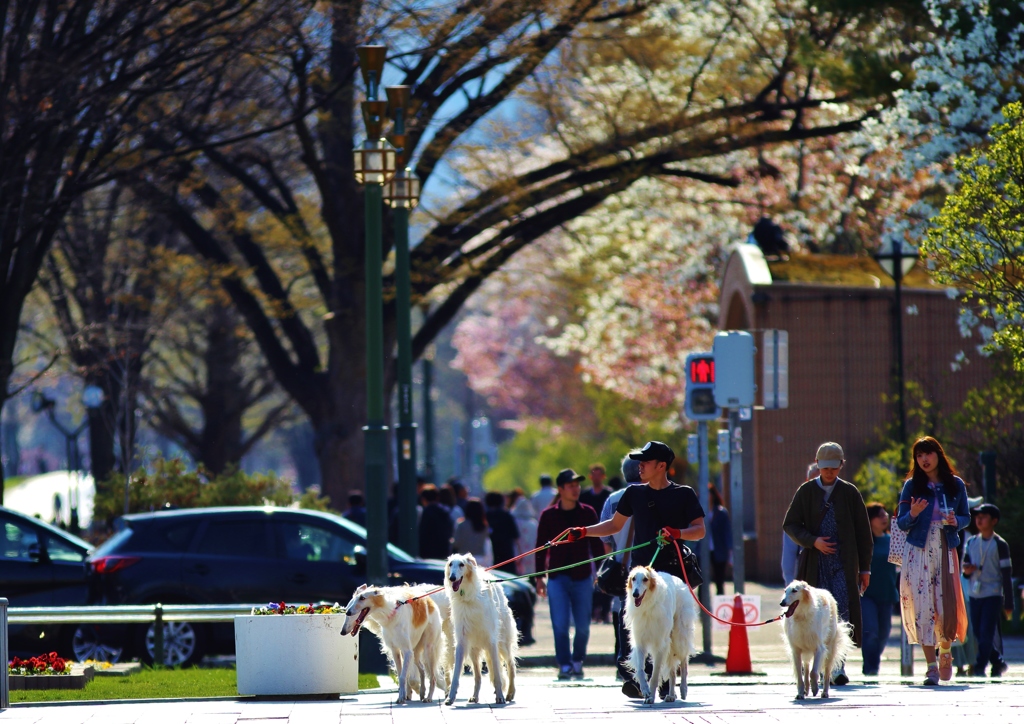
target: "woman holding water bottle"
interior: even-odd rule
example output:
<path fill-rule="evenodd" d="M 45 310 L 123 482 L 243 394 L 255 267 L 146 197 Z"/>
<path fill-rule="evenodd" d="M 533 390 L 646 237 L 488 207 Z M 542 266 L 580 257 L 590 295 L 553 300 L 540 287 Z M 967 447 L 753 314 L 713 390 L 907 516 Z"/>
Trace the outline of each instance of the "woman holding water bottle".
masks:
<path fill-rule="evenodd" d="M 960 530 L 968 526 L 971 519 L 964 482 L 956 475 L 939 442 L 930 436 L 917 439 L 913 446 L 911 467 L 901 493 L 897 510 L 896 526 L 907 533 L 907 550 L 901 576 L 900 593 L 903 623 L 909 642 L 921 644 L 928 666 L 925 685 L 935 686 L 952 678 L 953 668 L 950 646 L 953 641 L 964 640 L 967 624 L 957 552 Z"/>

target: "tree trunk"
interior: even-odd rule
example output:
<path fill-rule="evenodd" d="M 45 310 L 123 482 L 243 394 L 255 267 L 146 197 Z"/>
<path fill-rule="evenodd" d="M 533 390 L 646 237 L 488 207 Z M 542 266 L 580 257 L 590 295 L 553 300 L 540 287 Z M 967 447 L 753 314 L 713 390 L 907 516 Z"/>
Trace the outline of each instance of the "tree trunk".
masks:
<path fill-rule="evenodd" d="M 240 340 L 234 332 L 234 321 L 229 309 L 218 308 L 207 326 L 207 346 L 204 358 L 207 375 L 207 390 L 200 400 L 204 421 L 204 426 L 196 456 L 213 474 L 221 474 L 230 464 L 238 464 L 242 458 L 243 432 L 242 417 L 248 405 L 244 388 L 245 380 L 240 368 L 241 352 Z"/>

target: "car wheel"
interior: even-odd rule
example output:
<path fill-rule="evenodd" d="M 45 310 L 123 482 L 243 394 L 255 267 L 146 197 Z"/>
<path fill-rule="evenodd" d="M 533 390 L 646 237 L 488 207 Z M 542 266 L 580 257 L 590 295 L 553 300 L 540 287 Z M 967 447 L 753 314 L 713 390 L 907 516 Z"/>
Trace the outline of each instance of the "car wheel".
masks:
<path fill-rule="evenodd" d="M 203 656 L 202 633 L 200 626 L 189 622 L 170 622 L 163 624 L 163 664 L 169 666 L 191 666 L 199 663 Z M 144 661 L 150 664 L 154 662 L 155 639 L 156 625 L 152 624 L 144 629 L 143 639 L 141 648 Z"/>
<path fill-rule="evenodd" d="M 70 647 L 74 660 L 80 662 L 91 660 L 103 662 L 116 663 L 122 659 L 123 647 L 106 642 L 101 637 L 98 626 L 86 624 L 74 628 L 71 636 Z"/>

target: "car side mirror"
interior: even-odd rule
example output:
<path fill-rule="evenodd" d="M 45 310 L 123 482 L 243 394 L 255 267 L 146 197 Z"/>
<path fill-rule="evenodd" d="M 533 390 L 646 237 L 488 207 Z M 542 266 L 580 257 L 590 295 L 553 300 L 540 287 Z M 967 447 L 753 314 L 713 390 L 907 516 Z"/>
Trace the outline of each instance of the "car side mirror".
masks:
<path fill-rule="evenodd" d="M 356 573 L 361 575 L 365 575 L 367 567 L 367 550 L 362 546 L 356 546 L 353 550 L 353 554 L 355 561 L 354 565 Z"/>

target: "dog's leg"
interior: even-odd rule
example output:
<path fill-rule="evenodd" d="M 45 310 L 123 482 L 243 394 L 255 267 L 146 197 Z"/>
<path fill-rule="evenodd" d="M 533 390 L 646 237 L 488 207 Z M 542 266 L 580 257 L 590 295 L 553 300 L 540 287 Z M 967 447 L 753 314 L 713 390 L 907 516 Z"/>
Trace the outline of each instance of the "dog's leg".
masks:
<path fill-rule="evenodd" d="M 823 647 L 819 645 L 815 650 L 813 661 L 811 674 L 812 688 L 812 695 L 816 696 L 818 694 L 819 682 L 822 681 L 822 671 L 821 666 L 823 662 L 824 655 Z M 824 686 L 828 687 L 828 676 L 824 676 Z M 823 696 L 827 697 L 827 687 Z"/>
<path fill-rule="evenodd" d="M 807 668 L 803 663 L 801 653 L 795 650 L 792 650 L 794 672 L 797 684 L 797 700 L 803 700 L 806 695 L 806 688 Z"/>
<path fill-rule="evenodd" d="M 835 657 L 835 653 L 833 645 L 829 644 L 824 652 L 823 681 L 823 685 L 822 698 L 829 698 L 829 694 L 833 668 Z"/>
<path fill-rule="evenodd" d="M 655 699 L 655 695 L 665 677 L 661 674 L 665 664 L 665 653 L 655 651 L 652 657 L 652 673 L 649 681 L 650 701 L 645 700 L 645 703 L 653 705 Z"/>
<path fill-rule="evenodd" d="M 631 654 L 631 659 L 630 666 L 644 698 L 644 703 L 647 704 L 653 703 L 653 698 L 651 692 L 651 688 L 644 670 L 647 658 L 647 653 L 635 645 Z"/>
<path fill-rule="evenodd" d="M 411 649 L 406 649 L 401 651 L 400 657 L 401 661 L 398 686 L 398 704 L 405 704 L 409 696 L 408 692 L 409 682 L 408 680 L 410 667 L 414 664 L 413 657 Z"/>
<path fill-rule="evenodd" d="M 676 667 L 670 662 L 666 665 L 668 668 L 668 688 L 662 701 L 673 703 L 676 699 L 675 686 L 676 688 Z"/>
<path fill-rule="evenodd" d="M 515 681 L 516 677 L 516 662 L 512 652 L 512 645 L 506 640 L 504 644 L 504 651 L 503 656 L 507 667 L 508 685 L 507 692 L 505 698 L 507 704 L 513 701 L 516 691 Z"/>
<path fill-rule="evenodd" d="M 451 682 L 445 702 L 446 705 L 452 705 L 456 699 L 459 683 L 459 679 L 462 671 L 465 654 L 465 643 L 462 641 L 458 641 L 455 647 L 454 662 L 452 671 Z"/>
<path fill-rule="evenodd" d="M 688 689 L 687 676 L 688 678 L 688 662 L 684 659 L 680 667 L 680 697 L 682 700 L 686 700 Z"/>
<path fill-rule="evenodd" d="M 482 678 L 482 650 L 475 650 L 471 655 L 474 678 L 474 690 L 473 695 L 469 700 L 470 703 L 477 703 L 479 700 Z"/>
<path fill-rule="evenodd" d="M 491 677 L 495 692 L 495 704 L 505 704 L 506 700 L 502 678 L 502 663 L 499 651 L 499 642 L 496 640 L 492 640 L 489 653 L 489 666 L 491 670 Z"/>

